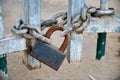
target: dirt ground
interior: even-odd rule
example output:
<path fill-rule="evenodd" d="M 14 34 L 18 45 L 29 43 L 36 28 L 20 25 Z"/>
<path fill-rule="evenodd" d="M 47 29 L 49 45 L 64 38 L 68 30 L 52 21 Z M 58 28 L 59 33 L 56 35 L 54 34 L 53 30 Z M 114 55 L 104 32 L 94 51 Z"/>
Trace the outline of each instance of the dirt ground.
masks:
<path fill-rule="evenodd" d="M 95 60 L 96 50 L 97 34 L 93 33 L 89 34 L 84 34 L 84 39 L 83 52 L 81 62 L 71 63 L 73 64 L 68 64 L 67 59 L 66 59 L 58 71 L 55 71 L 43 64 L 41 69 L 38 69 L 30 71 L 22 64 L 22 55 L 19 51 L 19 53 L 8 54 L 8 59 L 7 57 L 8 63 L 8 68 L 9 80 L 92 80 L 87 76 L 91 75 L 97 80 L 120 80 L 120 56 L 118 56 L 118 49 L 120 49 L 120 42 L 118 39 L 118 38 L 120 35 L 119 33 L 108 33 L 107 38 L 106 50 L 106 54 L 104 58 L 100 61 Z M 3 16 L 5 28 L 6 31 L 4 32 L 7 34 L 11 33 L 10 31 L 11 27 L 15 24 L 17 18 L 21 17 L 21 8 L 20 6 L 21 0 L 2 0 L 3 2 L 2 6 L 3 12 Z M 44 19 L 49 18 L 56 13 L 62 11 L 66 11 L 67 9 L 67 0 L 42 0 L 42 18 Z M 119 13 L 120 15 L 120 0 L 110 0 L 110 6 L 115 8 L 117 16 Z M 91 3 L 90 4 L 97 6 L 99 6 L 99 0 L 88 0 L 86 1 Z M 61 41 L 60 36 L 58 39 L 56 34 L 54 37 L 55 41 L 52 42 L 57 46 L 59 45 L 59 44 L 55 42 Z M 59 34 L 58 32 L 57 34 Z"/>

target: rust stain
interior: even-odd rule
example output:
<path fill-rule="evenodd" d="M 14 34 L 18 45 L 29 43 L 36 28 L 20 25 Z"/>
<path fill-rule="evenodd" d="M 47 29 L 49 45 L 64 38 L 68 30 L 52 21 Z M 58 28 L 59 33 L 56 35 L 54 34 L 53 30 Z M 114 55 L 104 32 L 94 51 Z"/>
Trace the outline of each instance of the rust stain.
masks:
<path fill-rule="evenodd" d="M 58 25 L 54 25 L 46 32 L 45 37 L 50 38 L 50 37 L 53 33 L 54 32 L 58 30 L 63 31 L 64 31 L 64 28 L 61 26 Z M 65 39 L 64 39 L 63 43 L 59 49 L 59 51 L 63 53 L 67 47 L 69 43 L 70 39 L 70 34 L 66 34 L 68 35 L 65 35 Z"/>

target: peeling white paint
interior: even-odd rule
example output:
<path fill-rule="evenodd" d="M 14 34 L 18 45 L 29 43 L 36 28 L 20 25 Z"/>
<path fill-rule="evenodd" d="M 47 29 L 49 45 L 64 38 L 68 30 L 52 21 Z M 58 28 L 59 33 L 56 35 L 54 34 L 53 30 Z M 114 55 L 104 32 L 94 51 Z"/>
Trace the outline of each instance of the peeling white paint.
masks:
<path fill-rule="evenodd" d="M 120 32 L 120 18 L 119 17 L 111 16 L 113 17 L 109 16 L 111 17 L 105 17 L 97 18 L 91 17 L 89 25 L 87 27 L 84 32 L 87 33 L 96 33 L 109 32 Z"/>
<path fill-rule="evenodd" d="M 69 49 L 68 52 L 69 53 L 68 56 L 68 61 L 71 62 L 79 62 L 81 59 L 82 52 L 83 42 L 83 35 L 81 34 L 77 34 L 76 32 L 72 32 L 71 36 Z M 69 4 L 68 17 L 67 23 L 69 27 L 71 24 L 72 16 L 74 16 L 74 15 L 79 13 L 80 14 L 84 5 L 85 1 L 84 3 L 84 0 L 69 0 Z"/>
<path fill-rule="evenodd" d="M 26 50 L 27 49 L 26 44 L 26 39 L 25 38 L 17 37 L 11 37 L 9 38 L 10 37 L 2 39 L 0 41 L 0 56 L 1 54 L 5 54 L 12 53 L 17 51 Z"/>

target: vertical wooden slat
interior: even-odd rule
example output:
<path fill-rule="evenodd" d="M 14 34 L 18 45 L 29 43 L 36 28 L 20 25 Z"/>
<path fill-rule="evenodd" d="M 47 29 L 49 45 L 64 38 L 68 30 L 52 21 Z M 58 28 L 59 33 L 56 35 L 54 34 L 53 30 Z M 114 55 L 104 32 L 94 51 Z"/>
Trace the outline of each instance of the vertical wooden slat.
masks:
<path fill-rule="evenodd" d="M 40 14 L 40 1 L 42 0 L 22 0 L 22 18 L 25 23 L 28 24 L 36 26 L 40 26 L 40 20 L 41 22 L 40 17 L 41 19 Z M 42 67 L 41 66 L 41 65 L 39 61 L 32 57 L 28 54 L 27 55 L 27 51 L 24 51 L 23 56 L 23 61 L 26 66 L 30 69 L 34 69 Z M 32 39 L 31 42 L 34 43 L 35 41 L 35 39 Z"/>
<path fill-rule="evenodd" d="M 1 7 L 2 3 L 1 2 L 3 1 L 0 0 L 0 39 L 4 37 L 4 30 L 2 17 L 2 11 Z"/>
<path fill-rule="evenodd" d="M 109 2 L 109 0 L 100 0 L 100 8 L 104 10 L 108 10 Z"/>
<path fill-rule="evenodd" d="M 98 33 L 97 45 L 96 58 L 98 60 L 100 60 L 105 54 L 106 43 L 106 39 L 107 33 Z M 108 9 L 109 4 L 109 0 L 100 0 L 100 9 L 103 10 L 108 10 L 109 8 Z"/>
<path fill-rule="evenodd" d="M 4 55 L 0 55 L 0 80 L 8 80 L 7 66 L 7 61 L 6 56 L 8 55 L 2 54 Z M 4 38 L 4 30 L 2 16 L 2 8 L 1 10 L 2 1 L 0 0 L 0 39 Z"/>
<path fill-rule="evenodd" d="M 69 52 L 68 59 L 69 62 L 76 62 L 80 61 L 82 52 L 83 40 L 83 35 L 81 34 L 77 34 L 76 32 L 72 32 L 71 34 L 71 38 L 69 47 L 68 52 Z M 67 23 L 68 21 L 68 26 L 72 25 L 71 24 L 71 20 L 72 16 L 76 14 L 80 14 L 85 2 L 83 1 L 85 0 L 69 0 L 69 7 L 68 14 L 68 18 Z"/>

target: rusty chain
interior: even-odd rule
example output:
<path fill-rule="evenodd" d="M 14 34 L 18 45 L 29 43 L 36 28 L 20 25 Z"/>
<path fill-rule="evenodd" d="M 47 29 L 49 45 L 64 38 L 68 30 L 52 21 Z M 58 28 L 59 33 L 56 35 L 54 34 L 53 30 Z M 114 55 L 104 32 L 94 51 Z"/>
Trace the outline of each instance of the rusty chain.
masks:
<path fill-rule="evenodd" d="M 62 26 L 66 24 L 67 22 L 67 12 L 62 12 L 58 13 L 55 15 L 50 19 L 45 20 L 41 20 L 41 29 L 40 26 L 36 26 L 27 24 L 23 24 L 25 23 L 21 20 L 23 19 L 18 19 L 15 25 L 15 26 L 12 27 L 11 32 L 12 32 L 17 35 L 21 35 L 26 38 L 29 39 L 31 39 L 36 38 L 48 43 L 50 43 L 50 39 L 49 39 L 42 35 L 44 34 L 41 34 L 41 31 L 45 29 L 47 27 L 49 27 L 53 25 L 53 24 L 57 24 Z M 58 18 L 61 18 L 61 21 L 58 22 Z"/>
<path fill-rule="evenodd" d="M 43 30 L 47 27 L 49 27 L 53 25 L 54 24 L 56 24 L 62 26 L 66 25 L 67 21 L 67 12 L 60 12 L 54 15 L 54 16 L 49 19 L 45 20 L 41 20 L 41 29 L 40 26 L 36 26 L 36 28 L 34 25 L 24 24 L 25 23 L 21 20 L 23 19 L 18 19 L 16 25 L 14 26 L 13 27 L 11 31 L 16 34 L 18 35 L 22 35 L 24 37 L 28 39 L 31 39 L 36 38 L 48 43 L 50 43 L 50 39 L 49 39 L 44 36 L 43 35 L 41 32 Z M 73 31 L 73 30 L 77 32 L 77 33 L 81 33 L 81 31 L 83 31 L 88 25 L 90 21 L 90 18 L 91 14 L 95 12 L 96 10 L 96 8 L 91 6 L 87 4 L 84 4 L 84 6 L 82 10 L 82 12 L 83 13 L 72 16 L 72 20 L 71 23 L 72 23 L 71 25 L 66 27 L 65 29 L 61 34 L 61 36 L 64 36 L 69 33 Z"/>
<path fill-rule="evenodd" d="M 43 30 L 47 27 L 49 27 L 53 25 L 54 24 L 61 25 L 59 26 L 64 26 L 67 22 L 67 12 L 60 12 L 56 14 L 49 19 L 45 20 L 42 20 L 41 23 L 41 30 Z M 62 21 L 59 20 L 60 18 L 61 20 Z"/>
<path fill-rule="evenodd" d="M 72 21 L 71 22 L 72 24 L 70 26 L 66 27 L 66 28 L 61 34 L 61 36 L 64 36 L 69 33 L 73 31 L 76 31 L 77 33 L 81 33 L 88 25 L 90 21 L 91 14 L 96 12 L 96 8 L 91 6 L 87 4 L 84 4 L 84 6 L 82 10 L 81 14 L 79 14 L 72 16 Z"/>
<path fill-rule="evenodd" d="M 59 21 L 57 24 L 61 26 L 64 26 L 67 22 L 67 12 L 60 12 L 56 14 L 51 18 L 57 20 L 58 20 L 60 17 L 62 21 Z"/>
<path fill-rule="evenodd" d="M 29 39 L 37 38 L 38 39 L 43 41 L 47 43 L 50 43 L 52 41 L 41 34 L 41 31 L 39 26 L 36 27 L 32 25 L 24 24 L 24 22 L 20 19 L 18 19 L 16 25 L 14 26 L 13 27 L 11 30 L 14 34 L 21 35 L 26 38 Z"/>

